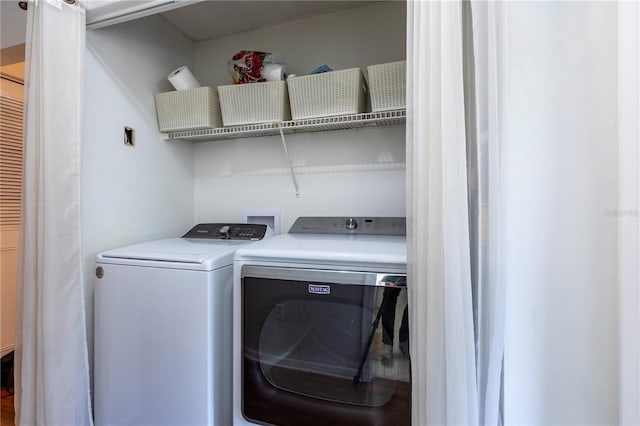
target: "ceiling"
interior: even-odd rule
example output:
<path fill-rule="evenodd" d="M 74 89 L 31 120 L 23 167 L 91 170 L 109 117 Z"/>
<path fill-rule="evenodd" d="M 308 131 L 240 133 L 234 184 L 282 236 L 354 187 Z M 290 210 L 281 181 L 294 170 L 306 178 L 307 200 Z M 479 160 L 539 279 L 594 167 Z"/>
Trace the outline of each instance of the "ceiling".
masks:
<path fill-rule="evenodd" d="M 87 22 L 90 29 L 158 13 L 193 41 L 198 41 L 262 28 L 287 22 L 365 5 L 377 0 L 255 0 L 87 0 Z M 18 0 L 0 0 L 2 24 L 2 48 L 24 43 L 26 28 L 26 13 L 17 6 Z M 105 21 L 98 24 L 93 21 Z"/>
<path fill-rule="evenodd" d="M 184 7 L 173 9 L 160 14 L 193 41 L 199 41 L 257 29 L 275 25 L 290 21 L 328 13 L 336 11 L 365 5 L 371 1 L 360 0 L 354 1 L 312 1 L 308 0 L 298 1 L 239 1 L 203 1 Z"/>

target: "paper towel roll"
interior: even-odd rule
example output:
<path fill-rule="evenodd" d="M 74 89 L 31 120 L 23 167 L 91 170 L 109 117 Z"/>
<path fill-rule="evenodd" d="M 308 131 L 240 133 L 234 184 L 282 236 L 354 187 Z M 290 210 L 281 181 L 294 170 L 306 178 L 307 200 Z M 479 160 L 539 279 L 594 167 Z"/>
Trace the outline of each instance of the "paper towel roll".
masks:
<path fill-rule="evenodd" d="M 286 65 L 280 64 L 265 64 L 261 72 L 261 76 L 265 78 L 268 81 L 272 81 L 285 80 L 286 78 L 287 70 Z"/>
<path fill-rule="evenodd" d="M 200 85 L 188 68 L 187 66 L 182 66 L 169 74 L 168 79 L 173 86 L 174 86 L 176 90 L 185 90 L 200 87 Z"/>

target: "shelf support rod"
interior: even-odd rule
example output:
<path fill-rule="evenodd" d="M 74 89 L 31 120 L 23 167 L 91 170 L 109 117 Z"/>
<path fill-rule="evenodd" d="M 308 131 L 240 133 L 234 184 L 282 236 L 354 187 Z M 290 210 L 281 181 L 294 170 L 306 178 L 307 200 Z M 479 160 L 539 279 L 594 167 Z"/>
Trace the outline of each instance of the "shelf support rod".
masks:
<path fill-rule="evenodd" d="M 278 125 L 284 150 L 289 166 L 294 186 L 296 192 L 296 196 L 298 199 L 300 195 L 297 181 L 294 170 L 287 147 L 285 138 L 282 126 Z"/>

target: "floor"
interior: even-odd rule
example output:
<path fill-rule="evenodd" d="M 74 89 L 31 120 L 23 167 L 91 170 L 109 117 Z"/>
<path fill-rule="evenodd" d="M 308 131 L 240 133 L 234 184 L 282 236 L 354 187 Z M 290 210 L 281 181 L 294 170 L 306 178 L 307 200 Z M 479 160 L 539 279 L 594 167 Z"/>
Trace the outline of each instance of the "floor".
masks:
<path fill-rule="evenodd" d="M 0 426 L 14 426 L 14 400 L 13 395 L 8 393 L 3 387 L 0 392 Z"/>
<path fill-rule="evenodd" d="M 403 381 L 409 381 L 410 375 L 410 362 L 407 356 L 403 355 L 400 350 L 396 345 L 393 352 L 393 361 L 389 363 L 384 363 L 381 361 L 379 356 L 374 355 L 372 360 L 373 376 L 381 378 L 385 378 Z M 382 347 L 382 333 L 377 333 L 377 334 L 373 343 L 373 354 L 379 354 Z"/>

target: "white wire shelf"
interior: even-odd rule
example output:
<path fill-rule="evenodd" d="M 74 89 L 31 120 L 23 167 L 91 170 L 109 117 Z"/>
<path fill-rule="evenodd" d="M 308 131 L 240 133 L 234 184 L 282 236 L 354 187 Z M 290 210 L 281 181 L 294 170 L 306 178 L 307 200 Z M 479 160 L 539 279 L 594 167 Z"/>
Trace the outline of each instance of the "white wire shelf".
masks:
<path fill-rule="evenodd" d="M 404 125 L 406 121 L 406 109 L 389 111 L 357 114 L 277 122 L 218 128 L 173 132 L 167 133 L 168 139 L 175 139 L 195 141 L 208 141 L 224 139 L 280 135 L 280 127 L 285 134 L 341 130 L 385 126 Z"/>

